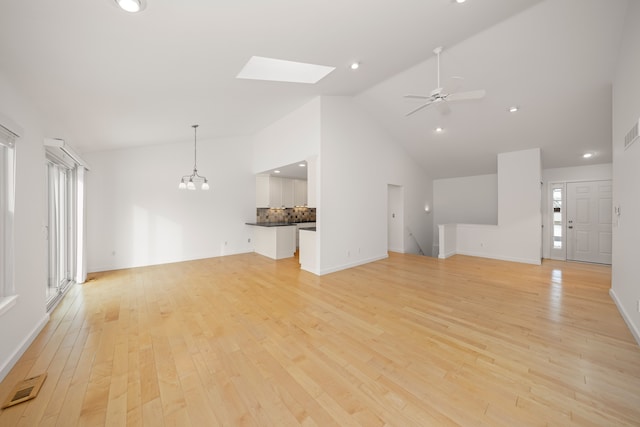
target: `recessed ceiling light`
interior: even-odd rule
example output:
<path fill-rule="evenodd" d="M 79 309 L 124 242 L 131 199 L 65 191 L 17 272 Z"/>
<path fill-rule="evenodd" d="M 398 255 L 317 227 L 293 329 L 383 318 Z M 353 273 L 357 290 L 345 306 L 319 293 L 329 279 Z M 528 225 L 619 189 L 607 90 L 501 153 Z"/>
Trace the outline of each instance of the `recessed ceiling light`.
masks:
<path fill-rule="evenodd" d="M 305 163 L 301 163 L 300 162 L 299 167 L 306 167 L 306 164 Z"/>
<path fill-rule="evenodd" d="M 146 0 L 115 0 L 118 6 L 124 11 L 132 13 L 136 13 L 142 11 L 146 6 Z"/>
<path fill-rule="evenodd" d="M 465 2 L 467 0 L 455 0 L 456 3 L 460 4 Z"/>
<path fill-rule="evenodd" d="M 441 133 L 445 130 L 441 127 L 437 127 L 436 129 L 435 127 L 435 132 L 437 133 Z"/>
<path fill-rule="evenodd" d="M 512 106 L 508 108 L 508 110 L 510 113 L 514 113 L 518 111 L 519 111 L 519 107 L 517 106 Z"/>
<path fill-rule="evenodd" d="M 581 156 L 585 159 L 588 159 L 592 157 L 593 157 L 594 154 L 592 153 L 585 153 Z"/>
<path fill-rule="evenodd" d="M 334 67 L 305 63 L 256 56 L 252 56 L 235 78 L 242 79 L 246 79 L 283 82 L 315 84 L 335 69 Z"/>
<path fill-rule="evenodd" d="M 278 174 L 282 172 L 279 170 L 274 170 L 274 173 Z"/>
<path fill-rule="evenodd" d="M 352 70 L 356 70 L 360 67 L 360 63 L 358 62 L 353 62 L 352 64 L 351 62 L 350 69 Z"/>

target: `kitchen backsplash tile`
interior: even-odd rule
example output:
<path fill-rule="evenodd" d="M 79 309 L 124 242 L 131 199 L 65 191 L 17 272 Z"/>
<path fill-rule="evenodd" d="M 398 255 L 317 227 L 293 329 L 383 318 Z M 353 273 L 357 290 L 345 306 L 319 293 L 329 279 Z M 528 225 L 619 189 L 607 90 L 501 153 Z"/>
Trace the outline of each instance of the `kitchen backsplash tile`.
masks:
<path fill-rule="evenodd" d="M 298 207 L 293 208 L 278 209 L 266 208 L 257 208 L 257 223 L 276 223 L 285 222 L 289 223 L 304 222 L 316 222 L 316 208 Z"/>

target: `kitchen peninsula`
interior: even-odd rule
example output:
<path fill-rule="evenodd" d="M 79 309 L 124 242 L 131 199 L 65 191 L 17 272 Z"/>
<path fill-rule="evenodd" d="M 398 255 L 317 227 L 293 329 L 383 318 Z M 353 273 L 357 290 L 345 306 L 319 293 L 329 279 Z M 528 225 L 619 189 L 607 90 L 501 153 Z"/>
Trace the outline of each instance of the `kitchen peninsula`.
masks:
<path fill-rule="evenodd" d="M 293 257 L 296 250 L 296 232 L 297 228 L 295 223 L 271 223 L 266 222 L 262 223 L 245 223 L 254 227 L 254 231 L 253 235 L 255 252 L 273 259 L 280 259 Z"/>

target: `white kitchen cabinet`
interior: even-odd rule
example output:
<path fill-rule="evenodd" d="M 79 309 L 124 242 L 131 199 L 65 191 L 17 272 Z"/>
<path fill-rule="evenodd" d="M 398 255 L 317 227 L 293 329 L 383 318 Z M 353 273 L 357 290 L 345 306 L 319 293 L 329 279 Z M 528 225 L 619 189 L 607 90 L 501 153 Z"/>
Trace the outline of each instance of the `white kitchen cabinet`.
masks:
<path fill-rule="evenodd" d="M 256 175 L 256 207 L 261 208 L 269 207 L 274 208 L 302 206 L 306 205 L 306 181 L 294 179 L 270 176 L 266 175 Z M 300 189 L 304 188 L 304 193 Z"/>
<path fill-rule="evenodd" d="M 316 223 L 314 222 L 306 222 L 302 223 L 296 223 L 296 247 L 299 247 L 299 241 L 300 229 L 303 228 L 316 227 Z"/>
<path fill-rule="evenodd" d="M 274 226 L 270 227 L 262 226 L 254 226 L 253 238 L 255 252 L 273 259 L 280 259 L 293 257 L 296 249 L 295 244 L 295 240 L 296 226 Z"/>
<path fill-rule="evenodd" d="M 283 206 L 282 178 L 270 176 L 269 179 L 269 203 L 268 207 L 278 208 Z"/>
<path fill-rule="evenodd" d="M 281 178 L 282 206 L 287 207 L 291 207 L 295 206 L 294 201 L 294 179 L 285 178 Z"/>
<path fill-rule="evenodd" d="M 300 230 L 299 261 L 302 270 L 308 271 L 314 274 L 319 274 L 317 261 L 316 238 L 317 233 L 314 231 Z"/>
<path fill-rule="evenodd" d="M 293 206 L 307 206 L 307 181 L 300 179 L 293 179 L 294 189 L 294 195 Z"/>

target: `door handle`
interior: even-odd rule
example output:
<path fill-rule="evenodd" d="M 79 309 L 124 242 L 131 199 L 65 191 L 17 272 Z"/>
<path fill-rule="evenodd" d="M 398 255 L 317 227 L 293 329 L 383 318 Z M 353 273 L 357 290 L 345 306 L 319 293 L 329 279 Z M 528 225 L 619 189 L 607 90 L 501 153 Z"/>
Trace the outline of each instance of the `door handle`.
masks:
<path fill-rule="evenodd" d="M 573 226 L 568 226 L 569 229 L 573 229 Z"/>

